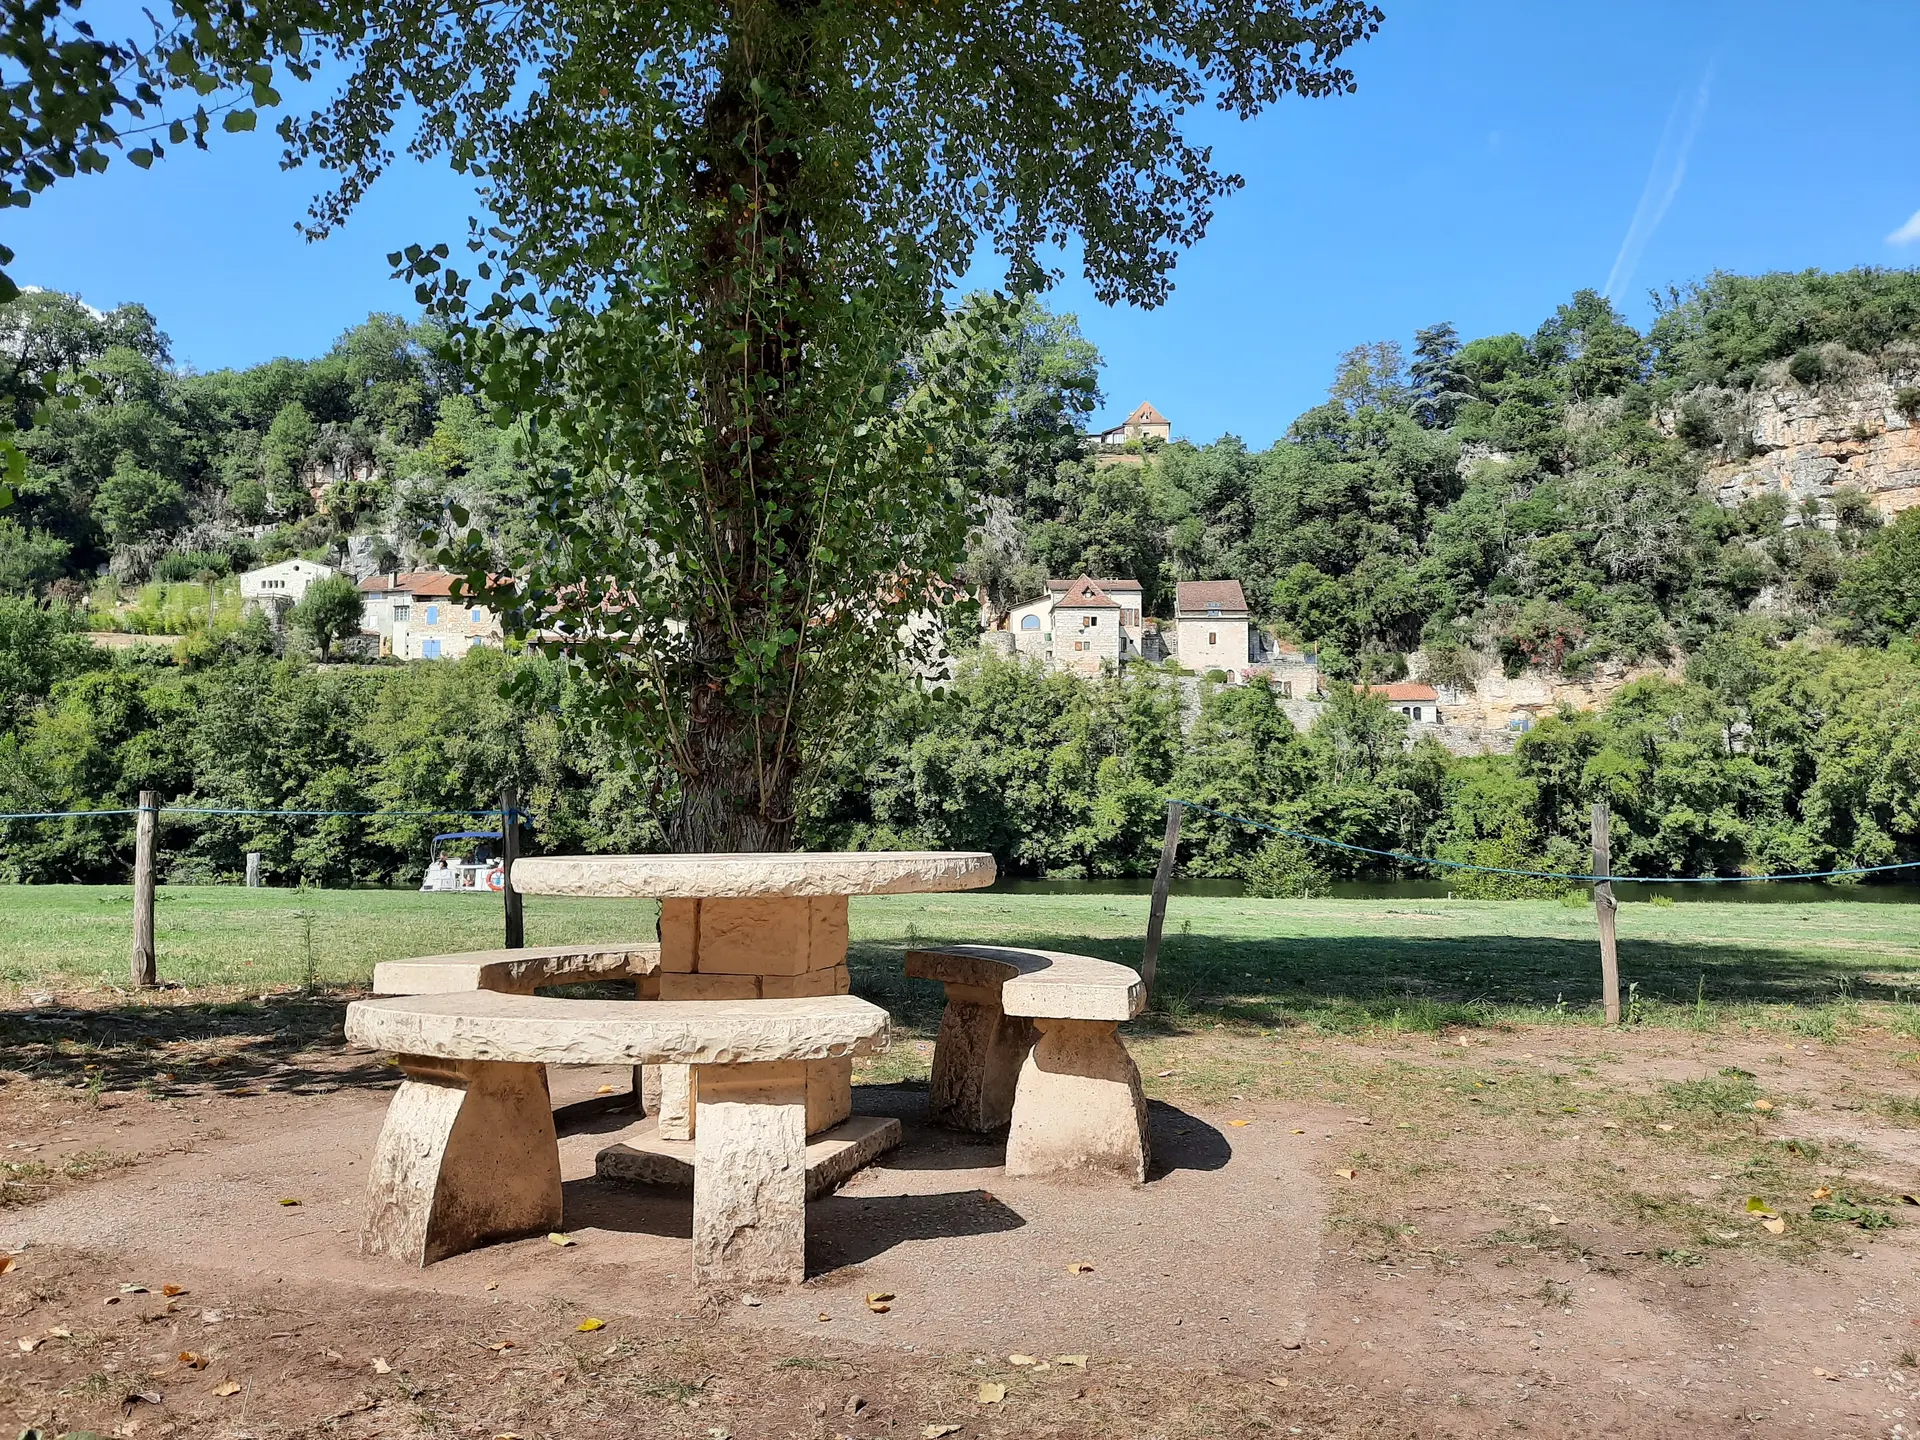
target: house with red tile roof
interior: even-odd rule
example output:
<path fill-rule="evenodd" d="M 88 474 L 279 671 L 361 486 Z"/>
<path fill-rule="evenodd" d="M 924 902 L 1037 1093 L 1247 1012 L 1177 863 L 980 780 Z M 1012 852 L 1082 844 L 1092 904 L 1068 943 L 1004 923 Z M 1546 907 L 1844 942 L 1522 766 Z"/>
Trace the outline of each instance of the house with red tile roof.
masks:
<path fill-rule="evenodd" d="M 1090 437 L 1095 443 L 1103 445 L 1122 445 L 1135 439 L 1156 438 L 1166 442 L 1170 437 L 1170 422 L 1149 402 L 1142 402 L 1119 426 L 1097 433 Z"/>
<path fill-rule="evenodd" d="M 1175 652 L 1182 669 L 1201 675 L 1218 670 L 1236 682 L 1245 678 L 1249 668 L 1259 657 L 1253 652 L 1249 610 L 1238 580 L 1186 581 L 1177 584 L 1175 602 Z"/>
<path fill-rule="evenodd" d="M 1419 725 L 1436 725 L 1442 722 L 1438 692 L 1431 686 L 1420 682 L 1395 682 L 1364 687 L 1368 693 L 1384 698 L 1412 722 Z"/>
<path fill-rule="evenodd" d="M 1099 673 L 1103 662 L 1118 665 L 1144 657 L 1147 629 L 1143 616 L 1143 590 L 1139 581 L 1081 576 L 1071 580 L 1050 578 L 1044 595 L 1011 610 L 1007 622 L 1013 653 L 1030 656 L 1052 667 L 1090 675 Z"/>
<path fill-rule="evenodd" d="M 380 654 L 408 660 L 460 658 L 476 645 L 502 644 L 502 630 L 497 617 L 488 608 L 454 598 L 455 576 L 444 571 L 396 573 L 370 576 L 359 583 L 365 604 L 362 631 L 380 635 Z"/>

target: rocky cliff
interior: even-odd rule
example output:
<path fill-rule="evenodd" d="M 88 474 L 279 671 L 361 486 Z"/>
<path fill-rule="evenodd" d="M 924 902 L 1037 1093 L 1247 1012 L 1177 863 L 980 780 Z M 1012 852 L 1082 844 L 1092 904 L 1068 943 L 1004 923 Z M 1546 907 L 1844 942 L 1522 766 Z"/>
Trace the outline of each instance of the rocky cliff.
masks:
<path fill-rule="evenodd" d="M 1744 392 L 1706 392 L 1689 402 L 1715 417 L 1727 442 L 1716 448 L 1704 476 L 1711 493 L 1725 506 L 1770 492 L 1784 494 L 1790 502 L 1786 524 L 1833 524 L 1835 491 L 1858 489 L 1884 518 L 1920 502 L 1920 374 L 1870 372 L 1860 363 L 1851 373 L 1807 387 L 1785 377 Z"/>

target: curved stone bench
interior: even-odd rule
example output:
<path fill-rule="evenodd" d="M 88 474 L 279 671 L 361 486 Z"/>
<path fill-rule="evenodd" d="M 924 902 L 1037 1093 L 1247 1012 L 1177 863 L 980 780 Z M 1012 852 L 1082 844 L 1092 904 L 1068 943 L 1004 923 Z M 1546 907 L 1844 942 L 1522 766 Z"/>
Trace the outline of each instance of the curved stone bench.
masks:
<path fill-rule="evenodd" d="M 640 998 L 650 998 L 649 988 L 657 994 L 661 947 L 655 942 L 623 943 L 581 944 L 457 953 L 381 962 L 375 966 L 372 989 L 376 997 L 482 991 L 527 995 L 542 987 L 632 978 L 636 981 Z"/>
<path fill-rule="evenodd" d="M 589 1001 L 476 991 L 361 1000 L 348 1005 L 345 1030 L 349 1041 L 398 1054 L 404 1077 L 389 1110 L 372 1162 L 361 1250 L 424 1265 L 485 1242 L 554 1230 L 562 1224 L 561 1174 L 545 1065 L 687 1065 L 696 1067 L 699 1120 L 694 1143 L 694 1279 L 709 1289 L 798 1280 L 804 1276 L 806 1061 L 869 1053 L 885 1045 L 887 1012 L 853 996 L 751 1001 Z"/>
<path fill-rule="evenodd" d="M 1009 1125 L 1006 1167 L 1009 1175 L 1033 1175 L 1092 1169 L 1114 1170 L 1138 1183 L 1145 1178 L 1148 1156 L 1145 1100 L 1137 1068 L 1118 1036 L 1117 1025 L 1143 1012 L 1146 992 L 1138 974 L 1128 967 L 1082 955 L 1013 947 L 966 945 L 906 952 L 906 974 L 944 983 L 947 999 L 932 1067 L 930 1113 L 936 1123 L 983 1134 Z"/>

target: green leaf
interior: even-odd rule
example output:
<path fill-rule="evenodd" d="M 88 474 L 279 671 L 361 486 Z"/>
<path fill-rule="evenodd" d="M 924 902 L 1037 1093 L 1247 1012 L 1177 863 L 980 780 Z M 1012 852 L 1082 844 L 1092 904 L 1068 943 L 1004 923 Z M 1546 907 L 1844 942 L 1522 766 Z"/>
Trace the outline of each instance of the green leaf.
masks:
<path fill-rule="evenodd" d="M 237 109 L 227 112 L 222 121 L 222 129 L 228 133 L 252 132 L 256 127 L 258 117 L 255 111 L 247 109 Z"/>
<path fill-rule="evenodd" d="M 155 158 L 151 148 L 138 147 L 127 152 L 127 159 L 138 168 L 145 170 L 151 167 Z"/>

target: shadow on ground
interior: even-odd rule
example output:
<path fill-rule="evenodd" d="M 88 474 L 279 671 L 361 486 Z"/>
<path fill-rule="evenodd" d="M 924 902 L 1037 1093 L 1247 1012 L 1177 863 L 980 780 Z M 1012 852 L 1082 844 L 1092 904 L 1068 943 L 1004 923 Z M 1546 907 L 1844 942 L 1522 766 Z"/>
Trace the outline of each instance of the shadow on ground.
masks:
<path fill-rule="evenodd" d="M 6 1068 L 26 1078 L 102 1091 L 142 1089 L 157 1097 L 207 1093 L 246 1094 L 277 1092 L 320 1094 L 348 1088 L 378 1088 L 396 1083 L 398 1073 L 380 1057 L 346 1049 L 343 1032 L 343 998 L 296 993 L 268 996 L 256 1001 L 205 1003 L 131 1003 L 95 1009 L 43 1009 L 0 1013 L 0 1052 L 6 1056 Z"/>
<path fill-rule="evenodd" d="M 1377 1022 L 1398 1018 L 1412 1028 L 1477 1022 L 1488 1005 L 1583 1009 L 1599 1000 L 1599 967 L 1596 941 L 1493 934 L 1448 937 L 1329 937 L 1219 938 L 1190 933 L 1169 938 L 1160 956 L 1153 1008 L 1176 1018 L 1190 1011 L 1275 1025 L 1296 1021 Z M 1659 1004 L 1736 1003 L 1807 1007 L 1849 999 L 1895 1001 L 1920 989 L 1920 959 L 1836 948 L 1821 959 L 1738 942 L 1692 943 L 1621 939 L 1620 967 L 1638 1002 Z M 889 1009 L 901 1023 L 924 1037 L 938 1029 L 941 987 L 902 976 L 897 956 L 881 946 L 864 945 L 854 955 L 854 990 Z M 1086 954 L 1138 966 L 1139 940 L 1035 933 L 1017 943 Z M 918 943 L 941 943 L 947 938 L 928 936 Z"/>

